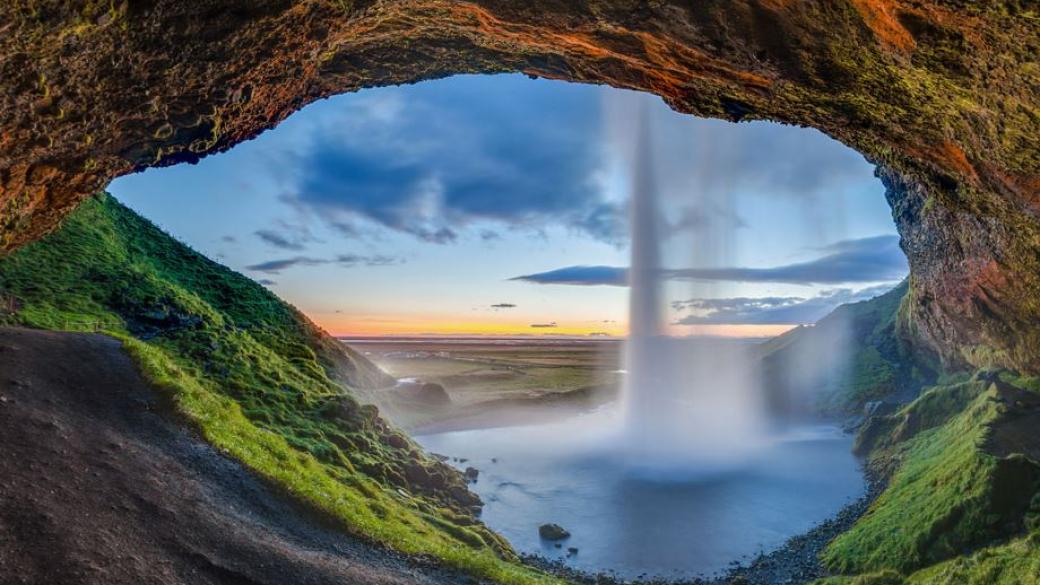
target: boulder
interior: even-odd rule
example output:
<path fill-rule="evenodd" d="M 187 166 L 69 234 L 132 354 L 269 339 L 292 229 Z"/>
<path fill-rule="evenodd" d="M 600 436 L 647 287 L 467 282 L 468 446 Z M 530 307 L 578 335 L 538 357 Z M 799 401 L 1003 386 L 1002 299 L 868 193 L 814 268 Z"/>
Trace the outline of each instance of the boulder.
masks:
<path fill-rule="evenodd" d="M 563 540 L 570 537 L 571 535 L 567 530 L 555 523 L 547 523 L 539 526 L 539 536 L 543 539 L 553 541 Z"/>
<path fill-rule="evenodd" d="M 439 384 L 431 383 L 405 382 L 385 391 L 393 398 L 407 405 L 429 407 L 442 407 L 449 406 L 452 401 L 446 390 Z"/>

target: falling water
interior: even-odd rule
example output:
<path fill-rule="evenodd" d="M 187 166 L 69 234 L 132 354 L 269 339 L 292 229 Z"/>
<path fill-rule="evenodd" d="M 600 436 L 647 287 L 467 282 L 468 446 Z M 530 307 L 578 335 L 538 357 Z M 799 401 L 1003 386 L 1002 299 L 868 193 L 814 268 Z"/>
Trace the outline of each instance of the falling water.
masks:
<path fill-rule="evenodd" d="M 760 386 L 756 366 L 747 346 L 713 340 L 679 339 L 667 336 L 663 326 L 662 263 L 662 217 L 653 164 L 653 128 L 645 100 L 641 100 L 636 113 L 635 146 L 632 161 L 630 292 L 630 331 L 626 351 L 625 417 L 626 455 L 634 469 L 655 474 L 677 472 L 703 474 L 739 465 L 762 445 L 764 429 Z M 694 191 L 688 197 L 695 202 L 698 194 Z"/>

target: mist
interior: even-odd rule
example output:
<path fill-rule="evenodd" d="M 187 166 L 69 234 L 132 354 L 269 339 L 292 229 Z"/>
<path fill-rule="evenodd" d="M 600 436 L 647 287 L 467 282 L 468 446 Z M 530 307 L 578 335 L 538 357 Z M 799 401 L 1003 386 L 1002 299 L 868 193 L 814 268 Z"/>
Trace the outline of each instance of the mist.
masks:
<path fill-rule="evenodd" d="M 665 334 L 662 312 L 667 305 L 663 297 L 662 244 L 668 233 L 658 198 L 660 190 L 654 168 L 654 127 L 646 98 L 632 101 L 627 116 L 622 107 L 614 111 L 636 121 L 630 155 L 632 187 L 630 198 L 631 254 L 629 277 L 630 303 L 630 330 L 625 353 L 627 376 L 623 388 L 624 451 L 628 466 L 638 473 L 652 475 L 713 473 L 739 465 L 764 447 L 766 426 L 761 379 L 754 354 L 747 345 L 708 339 L 675 339 Z M 695 185 L 690 185 L 683 198 L 692 214 L 705 213 L 706 201 Z M 716 255 L 724 254 L 725 245 L 711 248 Z M 693 255 L 704 256 L 700 249 Z"/>

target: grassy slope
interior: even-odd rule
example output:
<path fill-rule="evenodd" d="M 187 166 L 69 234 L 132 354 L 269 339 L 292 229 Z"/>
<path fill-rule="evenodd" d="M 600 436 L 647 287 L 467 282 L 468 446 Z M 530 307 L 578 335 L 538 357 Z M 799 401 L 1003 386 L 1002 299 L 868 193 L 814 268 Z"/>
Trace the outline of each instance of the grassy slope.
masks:
<path fill-rule="evenodd" d="M 362 389 L 387 382 L 384 374 L 361 357 L 341 347 L 297 311 L 254 282 L 206 259 L 168 236 L 106 195 L 84 202 L 59 231 L 0 260 L 0 292 L 16 297 L 19 311 L 1 319 L 8 323 L 48 329 L 82 328 L 86 322 L 105 322 L 108 333 L 121 337 L 145 374 L 168 393 L 179 412 L 196 425 L 205 438 L 292 494 L 341 520 L 348 530 L 405 552 L 434 555 L 453 565 L 508 583 L 546 582 L 545 577 L 517 564 L 507 544 L 472 517 L 473 500 L 456 472 L 429 457 L 380 419 L 375 408 L 358 404 L 343 383 Z"/>
<path fill-rule="evenodd" d="M 908 290 L 908 282 L 903 282 L 892 290 L 871 300 L 842 305 L 812 327 L 799 327 L 764 344 L 762 348 L 764 372 L 772 384 L 770 391 L 785 407 L 806 408 L 834 415 L 846 415 L 860 412 L 866 402 L 896 398 L 906 400 L 912 398 L 922 386 L 935 380 L 935 366 L 922 359 L 910 359 L 912 351 L 906 340 L 905 329 L 901 319 L 901 304 Z M 847 354 L 847 359 L 839 361 L 833 358 L 837 354 Z M 848 346 L 848 352 L 835 352 L 835 347 Z M 813 402 L 809 405 L 799 404 L 807 398 Z"/>
<path fill-rule="evenodd" d="M 992 375 L 982 372 L 969 379 L 953 380 L 927 390 L 921 397 L 891 416 L 875 420 L 862 432 L 870 435 L 871 463 L 879 469 L 891 471 L 890 485 L 861 520 L 850 530 L 836 538 L 823 553 L 824 564 L 838 573 L 864 573 L 856 577 L 838 577 L 823 581 L 829 585 L 860 583 L 1036 583 L 1040 552 L 1040 463 L 1020 453 L 998 454 L 993 440 L 994 428 L 1023 415 L 1021 401 L 1014 398 L 1015 391 L 1035 392 L 1036 381 L 1003 374 L 1001 384 L 993 383 Z"/>
<path fill-rule="evenodd" d="M 869 418 L 857 437 L 856 446 L 877 473 L 889 478 L 888 487 L 855 526 L 835 539 L 821 556 L 826 567 L 841 575 L 821 582 L 830 585 L 977 583 L 1037 583 L 1040 553 L 1040 463 L 1025 455 L 994 448 L 994 428 L 1023 415 L 1021 402 L 1010 397 L 1015 388 L 1038 393 L 1037 380 L 1020 378 L 1012 373 L 939 374 L 937 364 L 910 346 L 914 325 L 906 319 L 903 302 L 910 285 L 905 282 L 891 292 L 871 300 L 840 307 L 814 327 L 799 328 L 768 342 L 762 348 L 765 370 L 773 384 L 771 390 L 781 396 L 808 385 L 814 408 L 838 415 L 856 414 L 871 400 L 902 401 L 915 398 L 892 415 Z M 825 361 L 838 343 L 847 343 L 849 358 L 845 363 Z"/>

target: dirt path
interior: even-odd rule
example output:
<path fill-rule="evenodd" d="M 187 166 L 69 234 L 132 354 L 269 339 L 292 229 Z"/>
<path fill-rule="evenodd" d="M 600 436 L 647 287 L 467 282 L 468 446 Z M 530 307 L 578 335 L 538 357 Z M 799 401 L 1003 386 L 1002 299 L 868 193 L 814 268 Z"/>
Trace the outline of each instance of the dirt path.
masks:
<path fill-rule="evenodd" d="M 322 524 L 307 511 L 280 497 L 236 463 L 230 461 L 173 422 L 164 412 L 153 390 L 143 381 L 117 341 L 101 336 L 0 328 L 0 585 L 17 584 L 194 584 L 467 584 L 474 580 L 361 542 Z"/>

